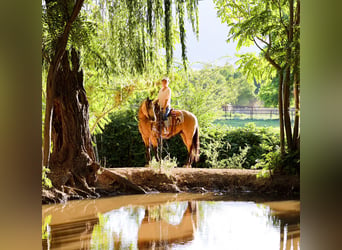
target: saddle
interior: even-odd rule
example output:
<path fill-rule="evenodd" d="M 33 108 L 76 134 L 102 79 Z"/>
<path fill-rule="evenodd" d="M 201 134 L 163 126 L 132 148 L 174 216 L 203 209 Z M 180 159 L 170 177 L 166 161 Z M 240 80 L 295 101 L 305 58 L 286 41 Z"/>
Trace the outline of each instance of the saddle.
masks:
<path fill-rule="evenodd" d="M 184 122 L 184 117 L 183 113 L 179 110 L 171 109 L 171 111 L 170 111 L 166 121 L 163 121 L 162 128 L 158 127 L 161 126 L 158 124 L 161 124 L 159 120 L 157 121 L 157 125 L 152 127 L 154 131 L 159 133 L 160 129 L 162 131 L 162 135 L 163 137 L 167 137 L 171 136 L 174 132 L 176 127 Z"/>

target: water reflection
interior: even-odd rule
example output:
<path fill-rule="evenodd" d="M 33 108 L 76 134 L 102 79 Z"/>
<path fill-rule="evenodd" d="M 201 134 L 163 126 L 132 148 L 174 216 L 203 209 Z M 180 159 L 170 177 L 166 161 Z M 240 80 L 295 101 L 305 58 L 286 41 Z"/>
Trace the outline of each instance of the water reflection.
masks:
<path fill-rule="evenodd" d="M 183 244 L 192 241 L 194 238 L 194 232 L 196 228 L 197 224 L 197 202 L 189 201 L 187 205 L 185 210 L 181 216 L 177 216 L 177 211 L 174 217 L 182 218 L 179 223 L 174 223 L 170 222 L 170 218 L 172 215 L 172 209 L 168 210 L 165 210 L 165 207 L 161 206 L 153 207 L 147 207 L 145 210 L 145 214 L 138 231 L 138 249 L 153 249 L 158 248 L 167 249 L 167 246 L 178 243 L 179 244 Z M 174 204 L 177 205 L 182 205 L 180 204 Z"/>
<path fill-rule="evenodd" d="M 85 201 L 71 202 L 64 205 L 43 206 L 43 222 L 45 217 L 51 215 L 51 221 L 48 227 L 48 242 L 43 241 L 43 249 L 264 249 L 279 249 L 284 250 L 299 249 L 300 232 L 299 219 L 299 201 L 285 201 L 264 203 L 248 201 L 231 201 L 227 198 L 221 197 L 223 201 L 212 201 L 213 197 L 195 196 L 191 198 L 187 194 L 181 195 L 160 195 L 156 195 L 115 198 L 92 201 Z"/>

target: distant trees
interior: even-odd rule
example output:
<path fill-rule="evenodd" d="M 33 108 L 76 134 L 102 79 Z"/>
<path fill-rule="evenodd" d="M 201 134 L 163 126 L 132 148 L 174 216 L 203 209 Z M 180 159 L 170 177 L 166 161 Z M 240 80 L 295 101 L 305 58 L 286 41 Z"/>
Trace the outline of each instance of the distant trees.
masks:
<path fill-rule="evenodd" d="M 299 149 L 300 134 L 299 133 L 299 109 L 300 73 L 299 69 L 300 31 L 300 0 L 270 0 L 262 1 L 242 0 L 236 1 L 214 0 L 218 13 L 222 21 L 228 24 L 230 28 L 228 40 L 233 40 L 238 42 L 238 47 L 254 44 L 261 50 L 260 57 L 248 53 L 240 56 L 240 65 L 243 71 L 261 80 L 266 75 L 278 76 L 278 104 L 280 119 L 281 155 L 285 154 L 285 134 L 288 152 L 293 152 Z M 291 128 L 290 115 L 289 109 L 290 103 L 290 86 L 293 85 L 293 91 L 296 113 L 293 131 Z"/>
<path fill-rule="evenodd" d="M 172 89 L 172 106 L 176 108 L 187 110 L 195 114 L 198 119 L 200 127 L 208 126 L 209 124 L 222 115 L 222 105 L 230 103 L 233 104 L 238 104 L 244 97 L 251 98 L 256 98 L 254 93 L 255 89 L 253 81 L 248 81 L 245 76 L 238 71 L 234 69 L 232 65 L 227 64 L 224 66 L 206 66 L 200 70 L 192 70 L 190 69 L 186 72 L 182 70 L 175 72 L 170 85 Z"/>

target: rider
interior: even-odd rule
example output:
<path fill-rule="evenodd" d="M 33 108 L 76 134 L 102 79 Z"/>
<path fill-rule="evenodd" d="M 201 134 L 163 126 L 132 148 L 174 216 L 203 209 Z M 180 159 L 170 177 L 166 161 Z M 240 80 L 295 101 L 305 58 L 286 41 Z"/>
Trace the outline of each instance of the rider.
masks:
<path fill-rule="evenodd" d="M 162 115 L 162 119 L 163 121 L 167 120 L 167 115 L 168 117 L 171 107 L 170 105 L 171 101 L 171 91 L 170 87 L 168 87 L 169 82 L 169 78 L 167 77 L 163 77 L 162 80 L 162 87 L 159 92 L 158 95 L 158 100 L 160 108 Z"/>

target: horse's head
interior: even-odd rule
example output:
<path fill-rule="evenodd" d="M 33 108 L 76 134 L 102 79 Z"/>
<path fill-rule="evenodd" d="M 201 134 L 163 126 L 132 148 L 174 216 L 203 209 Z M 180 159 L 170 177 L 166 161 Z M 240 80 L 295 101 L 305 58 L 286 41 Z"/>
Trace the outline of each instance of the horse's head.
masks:
<path fill-rule="evenodd" d="M 148 119 L 152 121 L 156 121 L 155 108 L 153 102 L 153 101 L 148 98 L 145 101 L 145 105 L 146 111 L 145 115 Z"/>

